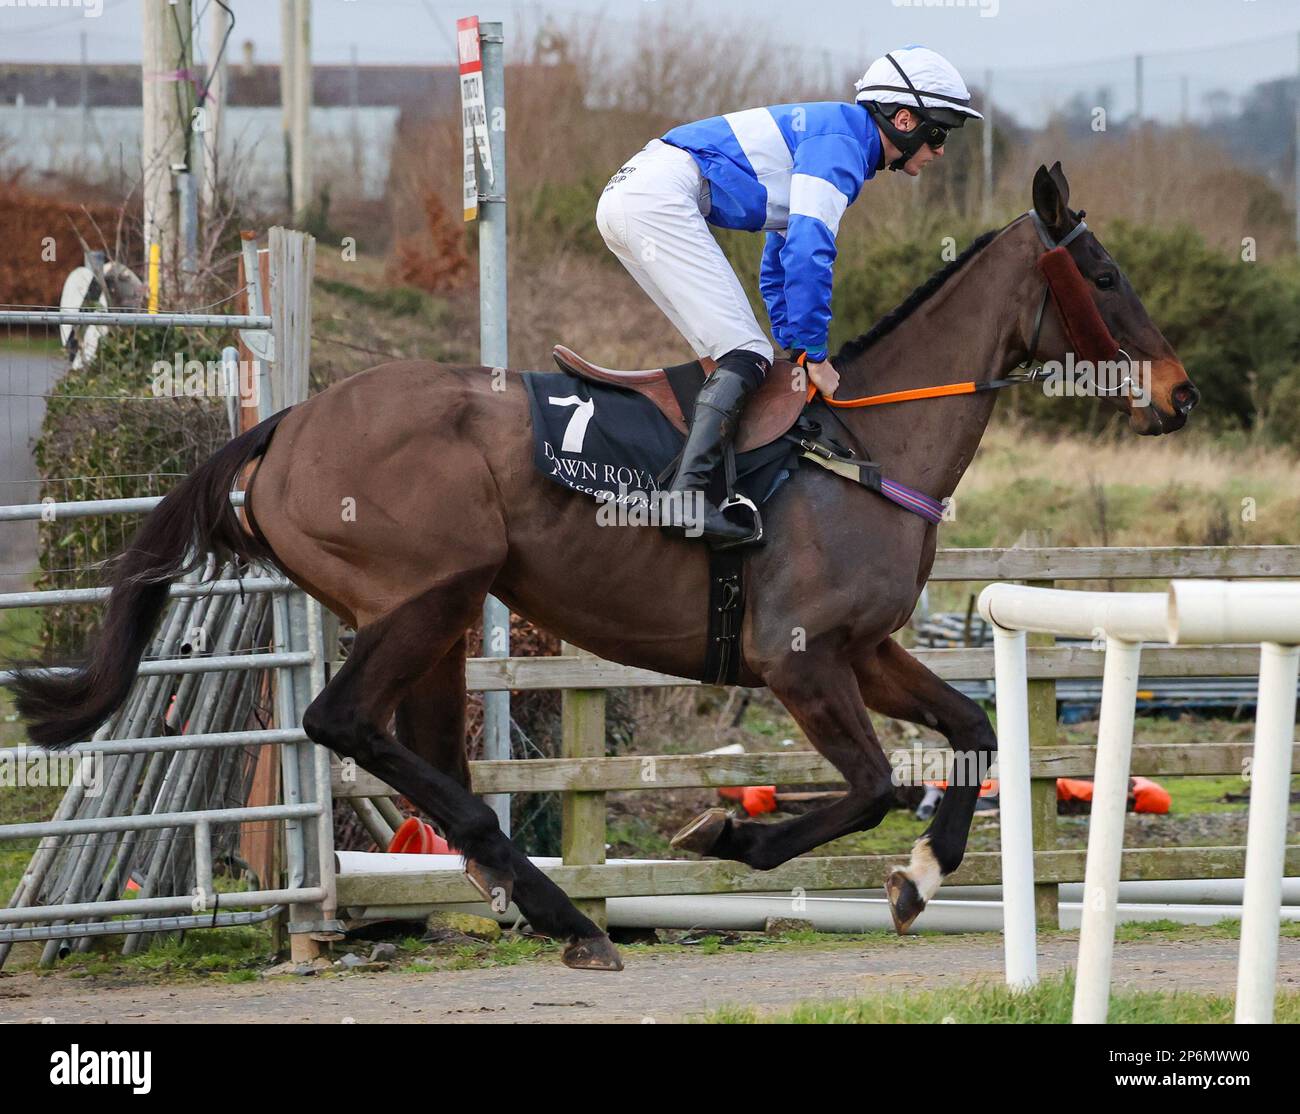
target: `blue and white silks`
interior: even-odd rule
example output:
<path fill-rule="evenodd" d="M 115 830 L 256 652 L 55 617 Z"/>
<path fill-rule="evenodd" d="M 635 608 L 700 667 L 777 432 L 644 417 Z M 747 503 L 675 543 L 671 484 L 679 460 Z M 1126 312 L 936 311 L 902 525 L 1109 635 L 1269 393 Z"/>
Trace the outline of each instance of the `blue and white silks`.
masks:
<path fill-rule="evenodd" d="M 844 211 L 857 197 L 864 182 L 873 177 L 881 153 L 879 133 L 866 110 L 860 105 L 840 102 L 814 102 L 745 110 L 684 125 L 665 133 L 662 141 L 691 154 L 709 185 L 711 206 L 705 219 L 716 227 L 768 232 L 759 282 L 776 341 L 786 348 L 803 348 L 812 360 L 826 358 L 837 233 Z"/>

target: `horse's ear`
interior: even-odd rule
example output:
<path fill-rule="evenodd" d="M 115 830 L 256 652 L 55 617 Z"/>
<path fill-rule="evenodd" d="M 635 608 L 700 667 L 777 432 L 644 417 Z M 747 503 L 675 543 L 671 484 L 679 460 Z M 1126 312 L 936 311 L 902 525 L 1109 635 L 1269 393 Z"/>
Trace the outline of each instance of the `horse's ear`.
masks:
<path fill-rule="evenodd" d="M 1068 208 L 1070 188 L 1059 159 L 1048 172 L 1057 185 L 1061 195 L 1063 204 Z"/>
<path fill-rule="evenodd" d="M 1068 230 L 1069 216 L 1068 204 L 1068 186 L 1057 162 L 1050 173 L 1043 164 L 1037 169 L 1033 183 L 1033 202 L 1036 213 L 1048 230 L 1059 240 Z"/>

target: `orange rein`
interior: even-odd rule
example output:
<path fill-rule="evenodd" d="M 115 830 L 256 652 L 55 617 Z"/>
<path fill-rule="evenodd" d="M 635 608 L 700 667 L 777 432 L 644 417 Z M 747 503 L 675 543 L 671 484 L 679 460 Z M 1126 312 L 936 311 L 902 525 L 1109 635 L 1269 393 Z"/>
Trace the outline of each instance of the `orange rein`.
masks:
<path fill-rule="evenodd" d="M 839 400 L 823 395 L 824 403 L 834 408 L 858 408 L 930 398 L 976 393 L 977 385 L 973 380 L 961 383 L 909 389 L 847 400 Z M 809 383 L 806 402 L 811 402 L 816 394 L 818 389 L 815 384 Z M 800 354 L 795 364 L 806 369 L 807 361 L 805 352 Z"/>

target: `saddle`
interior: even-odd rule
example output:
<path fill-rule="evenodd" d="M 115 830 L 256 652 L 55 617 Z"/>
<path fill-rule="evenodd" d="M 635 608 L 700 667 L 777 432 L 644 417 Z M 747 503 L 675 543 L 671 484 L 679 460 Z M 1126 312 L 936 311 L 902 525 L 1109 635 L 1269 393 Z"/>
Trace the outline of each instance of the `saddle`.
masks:
<path fill-rule="evenodd" d="M 686 413 L 704 380 L 716 367 L 716 362 L 708 358 L 669 368 L 624 371 L 605 368 L 591 363 L 563 345 L 556 345 L 552 352 L 561 371 L 593 382 L 608 384 L 641 394 L 652 402 L 679 432 L 686 434 L 688 427 Z M 807 397 L 806 373 L 789 360 L 777 360 L 761 386 L 746 403 L 734 443 L 737 454 L 767 446 L 789 431 L 803 410 Z"/>
<path fill-rule="evenodd" d="M 864 487 L 935 524 L 943 517 L 943 506 L 926 496 L 884 478 L 866 453 L 857 456 L 853 437 L 822 399 L 810 402 L 802 369 L 788 360 L 778 360 L 744 409 L 733 447 L 725 456 L 726 502 L 718 505 L 747 504 L 754 518 L 754 534 L 739 546 L 710 548 L 706 646 L 701 679 L 710 684 L 735 684 L 742 666 L 741 640 L 746 604 L 746 546 L 762 541 L 762 521 L 756 503 L 736 492 L 736 454 L 763 450 L 764 468 L 789 469 L 806 460 Z M 640 394 L 651 402 L 674 429 L 685 435 L 689 427 L 686 418 L 707 375 L 715 371 L 716 362 L 706 359 L 671 367 L 623 371 L 593 365 L 565 346 L 555 345 L 553 354 L 562 374 Z M 588 484 L 599 482 L 600 468 L 593 469 L 587 485 L 572 482 L 555 465 L 557 454 L 544 448 L 567 439 L 557 429 L 546 439 L 547 423 L 536 384 L 554 376 L 531 372 L 526 378 L 533 407 L 533 425 L 539 439 L 537 468 L 566 486 L 596 495 Z M 754 472 L 751 476 L 764 476 L 762 489 L 754 497 L 760 504 L 774 490 L 768 473 Z M 569 405 L 580 401 L 575 398 L 548 398 L 551 404 Z M 577 452 L 588 429 L 585 417 Z"/>

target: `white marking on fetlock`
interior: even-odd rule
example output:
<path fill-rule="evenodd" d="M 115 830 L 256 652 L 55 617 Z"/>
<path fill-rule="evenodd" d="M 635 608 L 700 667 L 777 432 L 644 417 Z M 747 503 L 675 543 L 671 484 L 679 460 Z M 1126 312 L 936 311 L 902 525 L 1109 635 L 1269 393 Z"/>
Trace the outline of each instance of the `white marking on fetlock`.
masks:
<path fill-rule="evenodd" d="M 939 889 L 944 877 L 942 870 L 933 852 L 928 837 L 922 837 L 914 844 L 909 865 L 906 872 L 916 887 L 923 901 L 928 902 Z"/>

